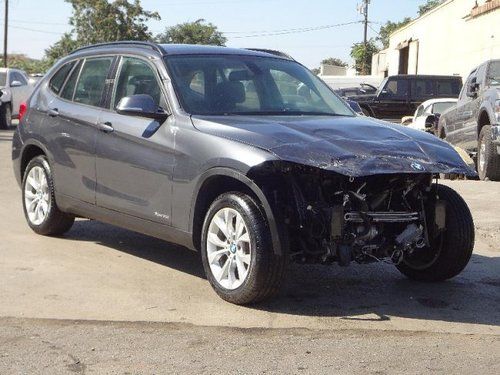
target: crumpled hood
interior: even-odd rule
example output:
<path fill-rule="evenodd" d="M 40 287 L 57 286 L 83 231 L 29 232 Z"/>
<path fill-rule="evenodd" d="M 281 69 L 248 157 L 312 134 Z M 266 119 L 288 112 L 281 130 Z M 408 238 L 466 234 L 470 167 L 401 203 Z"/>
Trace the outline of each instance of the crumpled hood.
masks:
<path fill-rule="evenodd" d="M 240 142 L 266 150 L 283 160 L 303 164 L 337 172 L 344 175 L 355 177 L 379 174 L 400 173 L 451 173 L 475 175 L 475 171 L 469 168 L 455 150 L 447 143 L 430 134 L 420 131 L 362 116 L 355 117 L 307 116 L 192 116 L 193 125 L 199 130 L 206 133 Z"/>

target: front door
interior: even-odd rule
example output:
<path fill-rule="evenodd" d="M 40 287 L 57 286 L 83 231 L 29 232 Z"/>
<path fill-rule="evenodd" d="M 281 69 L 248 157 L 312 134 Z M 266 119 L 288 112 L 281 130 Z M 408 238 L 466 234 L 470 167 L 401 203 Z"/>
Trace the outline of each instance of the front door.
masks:
<path fill-rule="evenodd" d="M 12 96 L 12 115 L 18 116 L 19 112 L 19 108 L 21 103 L 27 100 L 32 88 L 28 83 L 28 81 L 24 75 L 16 71 L 10 71 L 9 83 Z"/>
<path fill-rule="evenodd" d="M 376 100 L 377 101 L 376 106 L 378 109 L 377 117 L 384 119 L 401 119 L 401 117 L 413 114 L 409 108 L 408 96 L 409 94 L 409 87 L 408 80 L 404 77 L 390 77 L 387 81 L 385 85 L 379 93 Z"/>
<path fill-rule="evenodd" d="M 115 82 L 114 89 L 108 109 L 102 112 L 99 121 L 103 126 L 103 131 L 98 138 L 96 153 L 96 166 L 97 178 L 96 201 L 98 206 L 117 211 L 133 216 L 165 224 L 171 224 L 171 202 L 172 176 L 174 165 L 174 140 L 175 134 L 171 117 L 162 124 L 149 118 L 117 114 L 115 107 L 123 97 L 141 94 L 149 94 L 160 107 L 167 107 L 156 67 L 146 60 L 134 57 L 122 57 Z"/>

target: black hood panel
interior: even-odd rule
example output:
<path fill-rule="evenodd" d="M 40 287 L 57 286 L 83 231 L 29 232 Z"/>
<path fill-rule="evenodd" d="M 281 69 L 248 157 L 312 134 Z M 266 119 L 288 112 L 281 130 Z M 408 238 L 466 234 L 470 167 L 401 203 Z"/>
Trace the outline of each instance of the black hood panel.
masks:
<path fill-rule="evenodd" d="M 471 170 L 449 144 L 428 133 L 365 117 L 329 117 L 305 116 L 299 117 L 269 116 L 193 116 L 192 120 L 195 127 L 203 132 L 237 141 L 267 150 L 283 160 L 321 168 L 349 176 L 356 177 L 380 174 L 403 173 L 438 173 L 475 175 L 475 171 Z"/>

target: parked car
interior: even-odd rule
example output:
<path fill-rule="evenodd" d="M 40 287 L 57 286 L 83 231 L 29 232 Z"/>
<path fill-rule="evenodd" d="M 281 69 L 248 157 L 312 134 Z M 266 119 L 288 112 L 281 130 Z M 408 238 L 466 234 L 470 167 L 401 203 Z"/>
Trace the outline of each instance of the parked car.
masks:
<path fill-rule="evenodd" d="M 347 98 L 352 96 L 363 95 L 372 94 L 376 93 L 377 89 L 378 88 L 374 86 L 366 83 L 362 83 L 358 86 L 354 87 L 348 87 L 337 89 L 335 91 L 339 96 Z"/>
<path fill-rule="evenodd" d="M 456 105 L 458 99 L 450 98 L 444 98 L 442 99 L 432 99 L 424 102 L 418 107 L 413 116 L 404 118 L 402 120 L 402 124 L 414 129 L 425 131 L 435 134 L 437 133 L 437 126 L 441 114 Z"/>
<path fill-rule="evenodd" d="M 402 117 L 410 115 L 414 113 L 418 106 L 427 100 L 437 98 L 454 98 L 458 97 L 462 84 L 462 77 L 454 76 L 409 75 L 388 76 L 381 84 L 379 88 L 375 94 L 351 96 L 347 98 L 358 102 L 366 115 L 378 118 L 399 122 Z"/>
<path fill-rule="evenodd" d="M 448 144 L 432 135 L 356 115 L 333 91 L 305 67 L 289 58 L 257 51 L 208 46 L 117 42 L 81 48 L 55 64 L 22 107 L 20 125 L 14 133 L 12 147 L 14 173 L 22 189 L 22 203 L 28 225 L 39 235 L 61 235 L 71 228 L 75 216 L 95 219 L 157 237 L 200 251 L 208 281 L 223 299 L 238 304 L 253 303 L 276 294 L 289 261 L 316 263 L 366 263 L 387 258 L 404 274 L 416 280 L 441 281 L 457 275 L 468 263 L 474 243 L 474 225 L 466 202 L 452 188 L 432 183 L 437 173 L 475 174 Z"/>
<path fill-rule="evenodd" d="M 441 116 L 438 127 L 438 135 L 452 144 L 462 148 L 477 158 L 477 168 L 480 178 L 500 181 L 500 60 L 490 60 L 480 65 L 471 72 L 461 92 L 456 107 Z"/>
<path fill-rule="evenodd" d="M 0 115 L 0 129 L 7 129 L 11 124 L 12 118 L 18 118 L 19 114 L 19 107 L 22 102 L 26 101 L 32 91 L 33 87 L 29 82 L 29 76 L 22 70 L 10 68 L 0 68 L 0 89 L 2 90 L 3 94 L 0 99 L 2 103 Z"/>

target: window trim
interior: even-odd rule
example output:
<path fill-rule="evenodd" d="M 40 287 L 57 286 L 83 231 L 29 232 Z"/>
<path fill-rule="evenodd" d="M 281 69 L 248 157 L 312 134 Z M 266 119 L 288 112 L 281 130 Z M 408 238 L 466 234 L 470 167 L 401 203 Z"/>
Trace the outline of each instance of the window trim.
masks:
<path fill-rule="evenodd" d="M 51 75 L 50 79 L 48 79 L 47 84 L 49 91 L 58 96 L 60 96 L 60 94 L 63 89 L 64 88 L 69 77 L 72 73 L 75 68 L 78 64 L 80 60 L 81 59 L 74 59 L 69 61 L 68 61 L 60 66 L 55 72 L 55 73 Z M 64 67 L 73 63 L 75 63 L 66 75 L 58 92 L 55 92 L 51 87 L 51 82 L 54 78 L 61 70 Z"/>
<path fill-rule="evenodd" d="M 77 77 L 76 82 L 78 82 L 81 71 L 81 69 L 83 65 L 83 63 L 81 64 L 79 63 L 83 60 L 79 59 L 71 70 L 69 74 L 67 76 L 62 87 L 61 86 L 60 93 L 62 93 L 63 92 L 68 82 L 74 71 L 78 68 L 79 68 L 78 76 Z M 76 88 L 76 84 L 72 94 L 71 99 L 67 99 L 62 97 L 60 94 L 57 94 L 60 99 L 70 102 L 73 102 L 73 99 Z"/>

